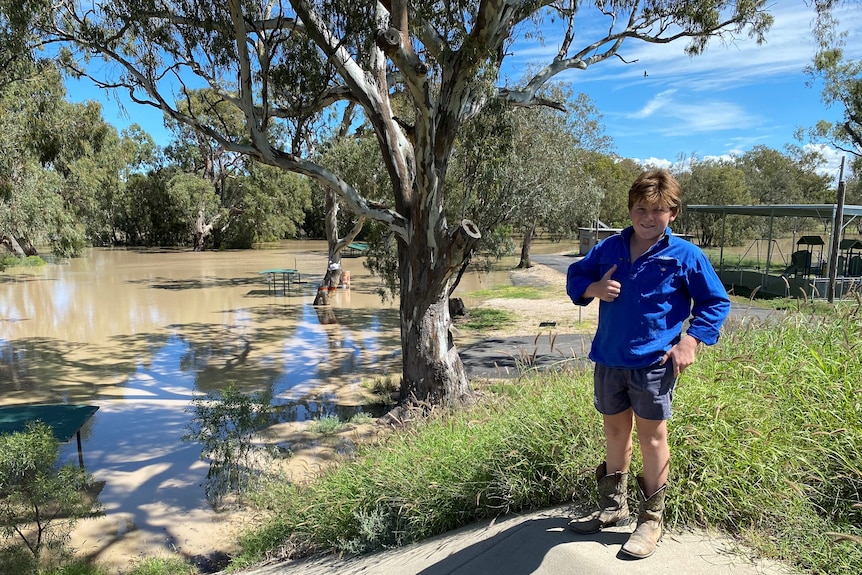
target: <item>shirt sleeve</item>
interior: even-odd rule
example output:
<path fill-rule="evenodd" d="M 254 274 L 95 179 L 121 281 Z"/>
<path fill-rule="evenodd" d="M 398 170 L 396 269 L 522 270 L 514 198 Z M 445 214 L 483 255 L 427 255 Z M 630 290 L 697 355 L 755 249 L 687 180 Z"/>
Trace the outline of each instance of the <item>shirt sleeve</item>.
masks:
<path fill-rule="evenodd" d="M 693 303 L 691 314 L 691 321 L 686 333 L 707 345 L 713 345 L 718 341 L 721 328 L 730 310 L 731 304 L 726 290 L 708 259 L 701 253 L 690 268 L 688 272 L 688 287 Z"/>
<path fill-rule="evenodd" d="M 576 305 L 585 306 L 590 304 L 594 298 L 587 298 L 582 296 L 590 284 L 601 278 L 598 274 L 600 267 L 600 244 L 591 249 L 584 258 L 571 264 L 568 268 L 566 290 L 567 294 Z"/>

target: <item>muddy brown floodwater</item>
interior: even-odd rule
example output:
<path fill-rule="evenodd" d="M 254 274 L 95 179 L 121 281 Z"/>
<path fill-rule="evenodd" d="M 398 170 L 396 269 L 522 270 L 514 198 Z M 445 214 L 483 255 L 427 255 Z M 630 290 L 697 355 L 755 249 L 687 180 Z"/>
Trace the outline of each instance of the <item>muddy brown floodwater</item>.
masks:
<path fill-rule="evenodd" d="M 282 242 L 272 249 L 196 253 L 178 250 L 93 249 L 81 258 L 37 268 L 9 268 L 0 280 L 0 405 L 32 403 L 88 403 L 100 408 L 82 430 L 85 469 L 105 484 L 99 496 L 104 516 L 79 522 L 71 540 L 80 555 L 90 557 L 113 572 L 125 571 L 135 559 L 170 550 L 202 564 L 231 549 L 237 529 L 245 524 L 232 514 L 212 511 L 203 494 L 207 465 L 200 460 L 200 446 L 179 440 L 188 429 L 190 401 L 197 394 L 218 390 L 232 383 L 240 390 L 269 392 L 285 426 L 296 426 L 327 415 L 346 420 L 363 409 L 367 393 L 359 383 L 366 378 L 400 372 L 400 353 L 397 303 L 380 301 L 377 280 L 370 276 L 359 258 L 344 258 L 343 267 L 351 273 L 351 288 L 336 290 L 328 316 L 320 315 L 311 304 L 326 264 L 326 246 L 322 241 Z M 459 290 L 463 292 L 509 283 L 507 271 L 466 275 Z M 300 280 L 282 289 L 280 273 L 272 286 L 261 271 L 276 268 L 298 269 Z M 62 447 L 62 460 L 78 464 L 75 441 Z M 547 251 L 565 249 L 553 243 Z"/>

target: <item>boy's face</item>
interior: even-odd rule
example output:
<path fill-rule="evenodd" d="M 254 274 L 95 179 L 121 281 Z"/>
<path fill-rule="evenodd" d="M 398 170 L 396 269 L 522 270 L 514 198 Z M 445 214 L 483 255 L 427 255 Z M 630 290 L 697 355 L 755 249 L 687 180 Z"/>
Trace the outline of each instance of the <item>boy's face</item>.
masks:
<path fill-rule="evenodd" d="M 639 201 L 633 205 L 630 211 L 630 216 L 633 226 L 635 234 L 639 240 L 654 243 L 664 234 L 665 230 L 670 223 L 676 219 L 677 213 L 664 205 Z"/>

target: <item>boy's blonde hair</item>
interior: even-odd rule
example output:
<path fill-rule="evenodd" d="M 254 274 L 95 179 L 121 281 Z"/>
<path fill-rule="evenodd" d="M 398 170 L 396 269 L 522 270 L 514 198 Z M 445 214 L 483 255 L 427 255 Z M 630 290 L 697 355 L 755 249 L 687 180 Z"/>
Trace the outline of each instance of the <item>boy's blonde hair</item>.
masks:
<path fill-rule="evenodd" d="M 635 181 L 629 190 L 628 205 L 630 211 L 637 202 L 642 202 L 652 205 L 661 205 L 668 208 L 675 214 L 679 211 L 681 203 L 681 188 L 678 182 L 668 170 L 662 169 L 656 169 L 643 172 Z"/>

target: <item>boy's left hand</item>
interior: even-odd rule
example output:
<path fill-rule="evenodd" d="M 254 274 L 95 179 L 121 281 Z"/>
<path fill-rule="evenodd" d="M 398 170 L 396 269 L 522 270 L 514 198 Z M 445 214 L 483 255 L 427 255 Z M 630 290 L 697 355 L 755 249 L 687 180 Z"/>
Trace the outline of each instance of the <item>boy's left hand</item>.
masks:
<path fill-rule="evenodd" d="M 694 363 L 698 342 L 694 337 L 684 334 L 678 343 L 671 348 L 662 358 L 661 365 L 664 365 L 668 359 L 672 359 L 674 368 L 674 376 L 677 377 L 685 371 L 688 367 Z"/>

